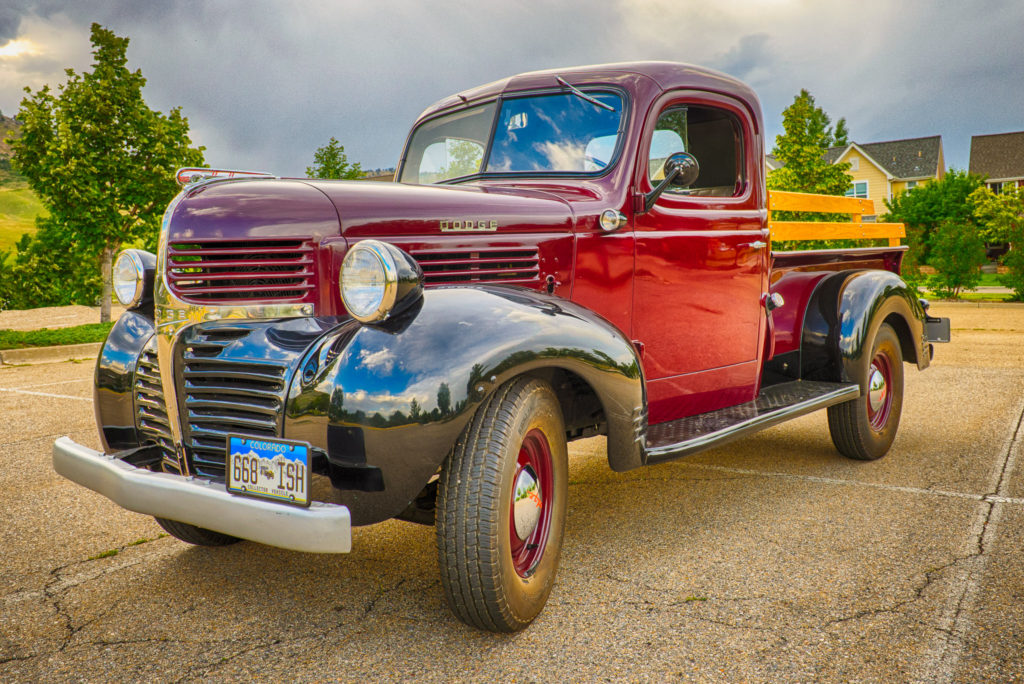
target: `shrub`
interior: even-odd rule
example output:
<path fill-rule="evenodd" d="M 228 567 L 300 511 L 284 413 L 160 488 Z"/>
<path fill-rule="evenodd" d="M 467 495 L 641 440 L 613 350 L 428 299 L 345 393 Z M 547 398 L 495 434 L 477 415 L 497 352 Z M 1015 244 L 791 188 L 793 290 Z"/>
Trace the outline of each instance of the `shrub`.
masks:
<path fill-rule="evenodd" d="M 964 289 L 973 289 L 981 279 L 980 267 L 986 262 L 986 252 L 983 238 L 972 223 L 946 220 L 940 223 L 932 237 L 932 248 L 929 262 L 939 272 L 929 279 L 929 285 L 939 297 L 956 299 Z"/>

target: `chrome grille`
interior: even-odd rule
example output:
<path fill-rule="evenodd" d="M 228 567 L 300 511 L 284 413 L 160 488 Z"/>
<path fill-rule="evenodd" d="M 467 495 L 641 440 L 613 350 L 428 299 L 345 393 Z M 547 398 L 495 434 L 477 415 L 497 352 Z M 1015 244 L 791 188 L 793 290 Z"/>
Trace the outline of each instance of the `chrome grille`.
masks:
<path fill-rule="evenodd" d="M 155 335 L 147 343 L 136 365 L 134 387 L 134 394 L 136 410 L 136 426 L 144 441 L 158 445 L 163 453 L 163 465 L 165 471 L 178 472 L 179 470 L 167 415 L 163 391 L 159 375 Z"/>
<path fill-rule="evenodd" d="M 233 341 L 248 334 L 248 328 L 198 326 L 197 330 L 184 344 L 183 364 L 185 441 L 197 474 L 212 477 L 223 477 L 226 451 L 226 435 L 237 434 L 254 437 L 274 438 L 280 434 L 279 424 L 285 397 L 287 368 L 280 364 L 255 360 L 240 361 L 216 358 L 221 350 Z"/>
<path fill-rule="evenodd" d="M 539 282 L 539 254 L 536 248 L 517 249 L 507 248 L 474 248 L 458 250 L 415 250 L 410 253 L 423 269 L 426 285 L 456 284 L 471 282 L 495 282 L 519 284 L 528 286 Z"/>
<path fill-rule="evenodd" d="M 168 246 L 167 280 L 169 288 L 177 297 L 190 302 L 219 304 L 252 301 L 312 302 L 316 291 L 314 247 L 310 239 L 268 239 L 250 238 L 245 240 L 202 240 L 175 242 Z"/>

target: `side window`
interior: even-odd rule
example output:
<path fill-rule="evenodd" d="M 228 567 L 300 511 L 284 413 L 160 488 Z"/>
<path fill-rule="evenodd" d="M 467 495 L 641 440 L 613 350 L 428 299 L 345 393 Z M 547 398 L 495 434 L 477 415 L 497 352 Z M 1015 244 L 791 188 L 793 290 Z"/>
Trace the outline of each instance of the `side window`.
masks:
<path fill-rule="evenodd" d="M 744 185 L 742 157 L 743 148 L 740 124 L 732 114 L 724 110 L 705 106 L 675 106 L 665 110 L 659 117 L 652 138 L 648 164 L 649 178 L 652 186 L 664 178 L 664 162 L 670 155 L 679 152 L 688 152 L 696 158 L 700 168 L 697 180 L 688 188 L 670 186 L 665 193 L 692 196 L 729 197 L 742 193 Z"/>
<path fill-rule="evenodd" d="M 418 183 L 423 184 L 434 183 L 451 178 L 472 174 L 479 171 L 483 155 L 483 145 L 474 141 L 455 138 L 446 139 L 432 143 L 424 150 L 421 160 L 418 173 Z"/>

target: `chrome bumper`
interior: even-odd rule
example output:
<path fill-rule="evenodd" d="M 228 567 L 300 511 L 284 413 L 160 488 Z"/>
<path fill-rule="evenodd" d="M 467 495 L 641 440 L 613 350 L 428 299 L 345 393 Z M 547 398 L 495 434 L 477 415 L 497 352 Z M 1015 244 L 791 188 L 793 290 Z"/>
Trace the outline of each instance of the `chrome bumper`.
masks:
<path fill-rule="evenodd" d="M 264 544 L 297 551 L 319 553 L 345 553 L 351 551 L 351 518 L 348 508 L 339 505 L 313 501 L 309 509 L 232 495 L 222 485 L 195 478 L 156 472 L 134 466 L 111 456 L 80 445 L 65 436 L 53 443 L 53 465 L 57 473 L 106 497 L 124 508 L 135 512 L 178 521 Z"/>

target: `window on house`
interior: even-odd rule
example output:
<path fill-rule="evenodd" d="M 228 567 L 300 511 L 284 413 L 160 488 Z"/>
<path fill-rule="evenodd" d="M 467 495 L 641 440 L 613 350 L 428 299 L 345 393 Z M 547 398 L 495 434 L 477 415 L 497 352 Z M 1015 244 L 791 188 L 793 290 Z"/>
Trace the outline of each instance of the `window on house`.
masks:
<path fill-rule="evenodd" d="M 845 193 L 847 197 L 853 197 L 865 199 L 868 198 L 868 181 L 854 181 L 849 189 Z"/>
<path fill-rule="evenodd" d="M 917 181 L 908 181 L 906 184 L 906 189 L 909 190 L 914 188 L 917 187 L 918 183 Z"/>
<path fill-rule="evenodd" d="M 989 188 L 992 192 L 996 194 L 1000 194 L 1002 190 L 1003 183 L 999 182 L 993 182 L 987 184 Z"/>
<path fill-rule="evenodd" d="M 859 157 L 851 157 L 849 161 L 850 169 L 851 171 L 855 171 L 859 170 Z"/>

